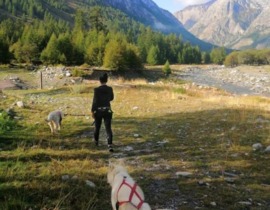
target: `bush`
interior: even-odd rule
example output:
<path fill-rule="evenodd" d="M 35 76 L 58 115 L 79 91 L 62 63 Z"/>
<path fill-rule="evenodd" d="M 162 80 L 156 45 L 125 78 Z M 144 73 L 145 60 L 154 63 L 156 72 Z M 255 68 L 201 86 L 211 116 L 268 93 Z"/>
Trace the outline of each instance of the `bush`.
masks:
<path fill-rule="evenodd" d="M 167 60 L 162 70 L 163 70 L 163 73 L 167 76 L 169 76 L 171 74 L 171 70 L 170 65 L 168 60 Z"/>
<path fill-rule="evenodd" d="M 15 128 L 16 124 L 16 122 L 11 118 L 7 112 L 0 110 L 0 134 L 4 133 L 8 131 L 10 131 Z"/>
<path fill-rule="evenodd" d="M 86 76 L 86 74 L 84 70 L 77 68 L 73 68 L 71 74 L 73 75 L 71 76 L 78 77 L 82 77 Z"/>

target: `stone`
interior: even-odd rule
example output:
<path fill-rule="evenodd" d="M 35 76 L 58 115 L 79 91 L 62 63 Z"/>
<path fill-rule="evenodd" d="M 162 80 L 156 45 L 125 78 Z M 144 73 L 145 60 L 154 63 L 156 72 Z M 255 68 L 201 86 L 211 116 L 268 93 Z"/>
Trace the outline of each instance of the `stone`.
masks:
<path fill-rule="evenodd" d="M 199 182 L 198 180 L 198 185 L 201 186 L 206 186 L 207 184 L 207 183 L 201 180 Z"/>
<path fill-rule="evenodd" d="M 270 146 L 268 146 L 265 150 L 265 152 L 270 153 Z"/>
<path fill-rule="evenodd" d="M 168 140 L 161 140 L 163 141 L 158 141 L 157 144 L 162 145 L 166 144 L 167 142 L 168 144 Z"/>
<path fill-rule="evenodd" d="M 66 181 L 70 179 L 70 176 L 68 175 L 63 175 L 62 178 L 63 181 Z"/>
<path fill-rule="evenodd" d="M 263 147 L 264 146 L 260 143 L 255 143 L 257 144 L 253 144 L 252 147 L 254 151 L 257 151 L 262 149 Z"/>
<path fill-rule="evenodd" d="M 231 184 L 235 182 L 235 179 L 234 178 L 230 178 L 226 177 L 224 180 L 228 183 L 230 183 Z"/>
<path fill-rule="evenodd" d="M 222 173 L 226 176 L 233 177 L 238 177 L 238 175 L 233 173 L 226 172 Z"/>
<path fill-rule="evenodd" d="M 24 108 L 24 104 L 23 101 L 19 101 L 15 103 L 17 104 L 16 105 L 20 108 Z"/>
<path fill-rule="evenodd" d="M 128 152 L 129 151 L 133 151 L 134 149 L 134 148 L 130 146 L 126 146 L 123 150 Z"/>
<path fill-rule="evenodd" d="M 70 179 L 74 180 L 78 180 L 78 176 L 76 175 L 75 175 Z"/>
<path fill-rule="evenodd" d="M 176 176 L 189 177 L 193 174 L 189 172 L 176 172 Z"/>
<path fill-rule="evenodd" d="M 253 204 L 251 202 L 245 201 L 239 201 L 241 202 L 237 202 L 242 205 L 251 206 Z"/>
<path fill-rule="evenodd" d="M 67 77 L 71 77 L 72 76 L 71 72 L 67 71 L 65 75 Z"/>
<path fill-rule="evenodd" d="M 96 186 L 92 181 L 86 180 L 85 182 L 87 186 L 92 187 L 90 188 L 95 188 Z"/>
<path fill-rule="evenodd" d="M 214 207 L 217 206 L 216 202 L 211 202 L 210 205 Z"/>

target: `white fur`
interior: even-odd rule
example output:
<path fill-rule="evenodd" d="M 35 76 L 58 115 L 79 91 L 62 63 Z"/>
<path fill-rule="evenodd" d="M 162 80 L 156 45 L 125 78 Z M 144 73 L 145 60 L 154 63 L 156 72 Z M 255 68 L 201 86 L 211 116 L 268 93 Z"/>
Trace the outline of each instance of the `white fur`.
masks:
<path fill-rule="evenodd" d="M 61 122 L 63 118 L 63 113 L 61 111 L 57 110 L 56 111 L 50 112 L 48 116 L 46 121 L 47 121 L 49 126 L 51 130 L 52 135 L 53 134 L 58 132 L 56 131 L 60 131 L 61 127 Z"/>
<path fill-rule="evenodd" d="M 127 183 L 133 184 L 135 182 L 122 165 L 117 164 L 117 165 L 110 163 L 109 166 L 109 170 L 107 176 L 107 180 L 109 184 L 110 184 L 112 188 L 111 195 L 111 202 L 113 210 L 116 210 L 116 204 L 118 201 L 122 201 L 127 200 L 128 197 L 131 191 L 131 189 L 123 184 L 119 191 L 119 188 L 123 181 L 124 177 L 126 177 L 125 179 Z M 120 206 L 119 205 L 119 210 L 138 210 L 133 204 L 129 203 L 125 203 Z M 139 210 L 151 210 L 149 204 L 144 202 L 142 206 Z M 142 199 L 144 200 L 144 195 L 142 190 L 138 185 L 136 189 Z"/>

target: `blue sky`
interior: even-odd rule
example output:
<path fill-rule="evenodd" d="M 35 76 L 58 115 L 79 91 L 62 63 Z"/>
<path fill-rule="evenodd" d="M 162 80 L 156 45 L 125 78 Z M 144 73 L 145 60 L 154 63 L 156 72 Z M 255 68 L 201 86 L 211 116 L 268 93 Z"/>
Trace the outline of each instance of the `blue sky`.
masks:
<path fill-rule="evenodd" d="M 158 6 L 171 12 L 172 13 L 173 13 L 182 9 L 186 7 L 187 6 L 196 4 L 200 4 L 205 3 L 211 0 L 153 0 Z"/>

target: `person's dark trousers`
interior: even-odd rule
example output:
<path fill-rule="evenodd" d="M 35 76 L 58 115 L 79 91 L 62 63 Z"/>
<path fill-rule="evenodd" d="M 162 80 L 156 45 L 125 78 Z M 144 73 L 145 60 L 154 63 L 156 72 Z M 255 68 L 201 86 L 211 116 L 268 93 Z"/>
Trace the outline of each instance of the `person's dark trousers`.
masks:
<path fill-rule="evenodd" d="M 94 138 L 97 145 L 99 141 L 99 135 L 102 122 L 102 118 L 104 121 L 105 128 L 106 130 L 108 146 L 112 144 L 113 136 L 111 126 L 112 116 L 112 112 L 104 111 L 97 111 L 95 114 L 95 125 Z"/>

